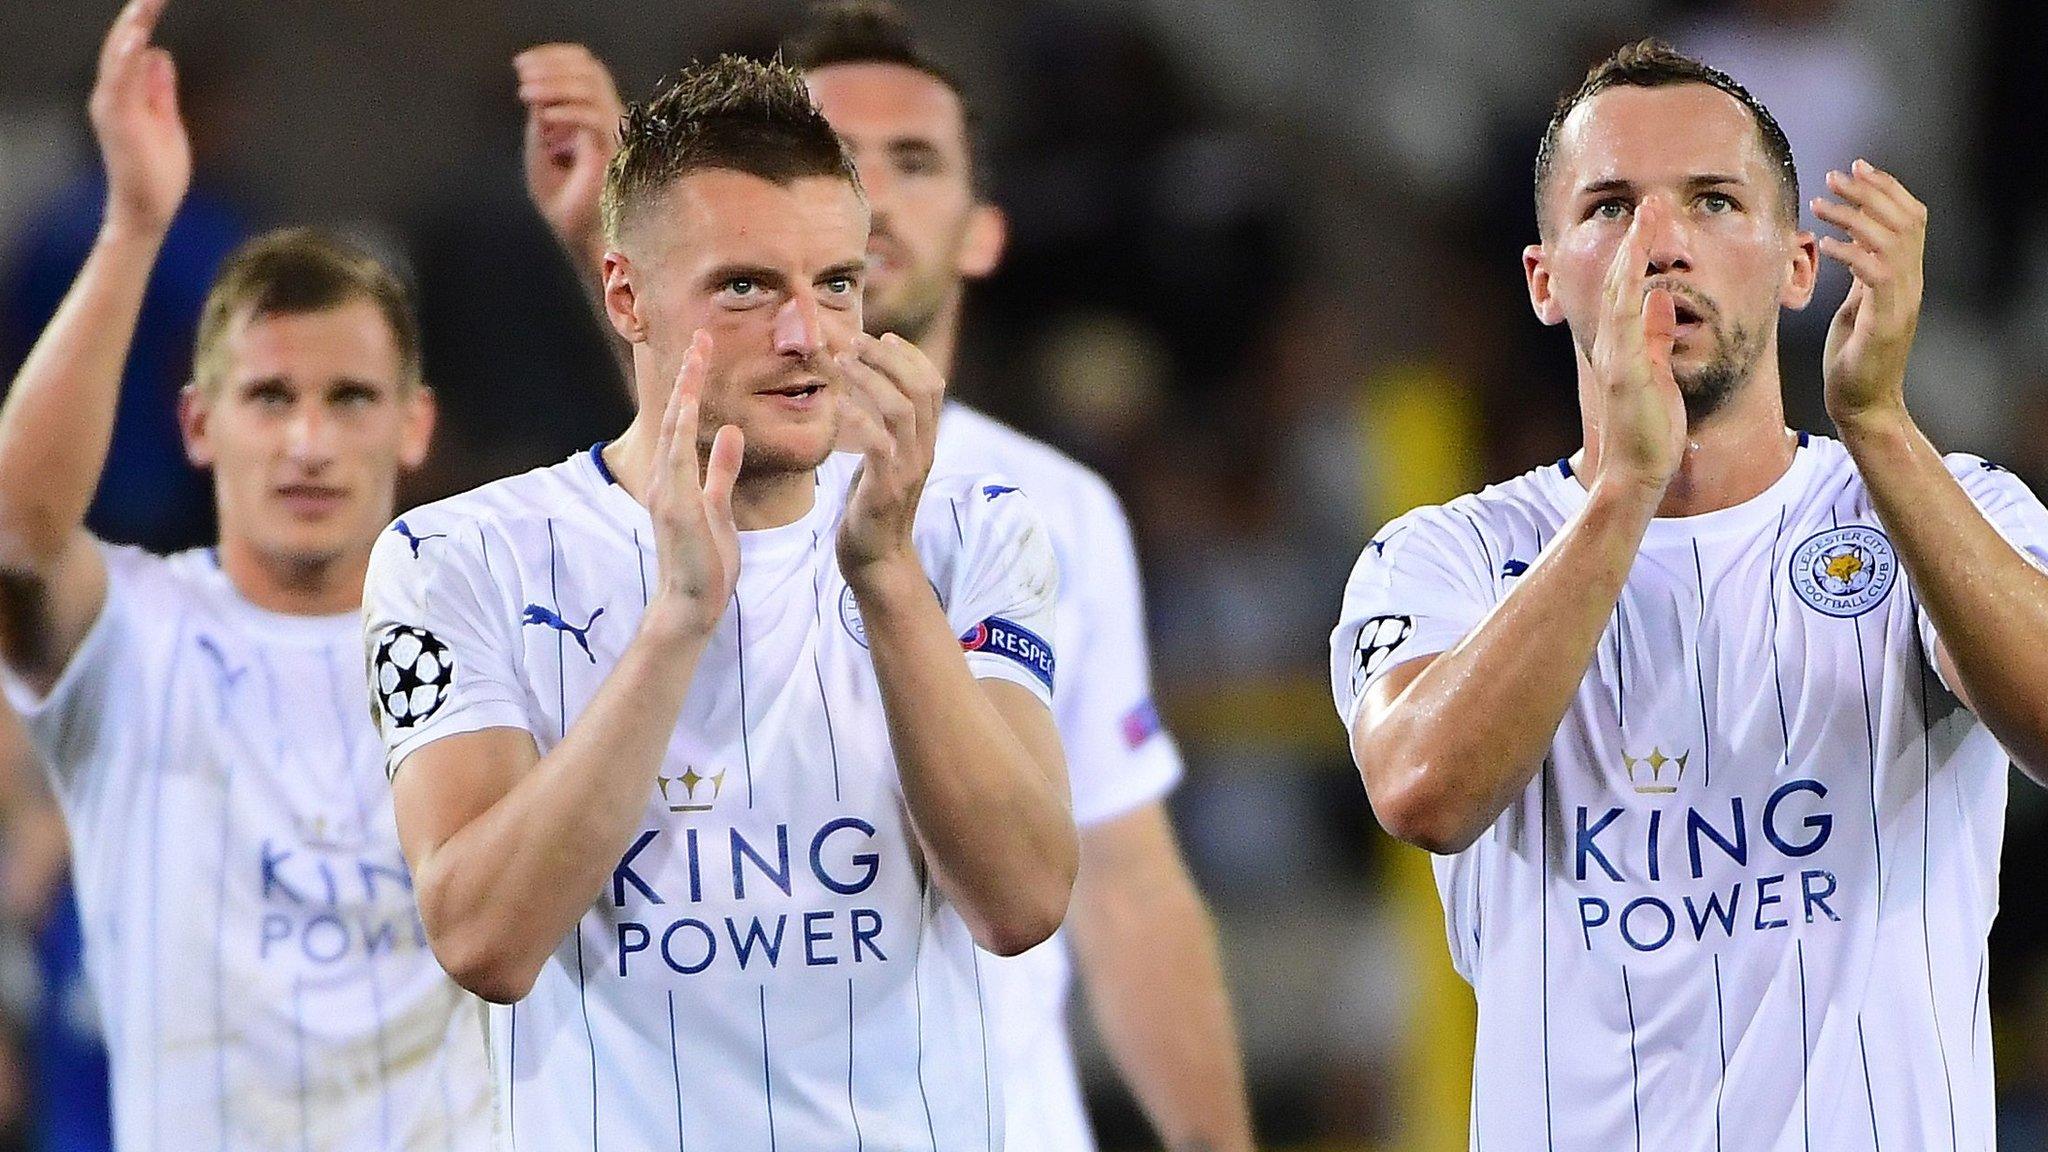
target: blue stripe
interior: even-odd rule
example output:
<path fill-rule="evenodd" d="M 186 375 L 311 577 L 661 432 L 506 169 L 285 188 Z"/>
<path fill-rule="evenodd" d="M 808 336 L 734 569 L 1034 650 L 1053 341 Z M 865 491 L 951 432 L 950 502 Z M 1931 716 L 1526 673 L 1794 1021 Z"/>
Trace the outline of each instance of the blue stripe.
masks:
<path fill-rule="evenodd" d="M 357 769 L 358 742 L 350 732 L 365 714 L 361 709 L 350 712 L 343 704 L 343 679 L 334 664 L 335 650 L 330 647 L 324 650 L 322 663 L 330 681 L 330 698 L 343 744 L 345 769 L 362 834 L 369 835 L 371 817 L 369 807 L 363 795 Z M 374 1041 L 379 1087 L 379 1115 L 381 1147 L 392 1148 L 392 1118 L 386 1042 L 386 1017 L 376 956 L 366 940 L 365 965 L 368 973 L 375 1024 Z"/>
<path fill-rule="evenodd" d="M 1638 1152 L 1642 1150 L 1642 1137 L 1640 1113 L 1640 1076 L 1636 1042 L 1636 1026 L 1631 992 L 1626 965 L 1622 965 L 1621 972 L 1626 1006 L 1629 1023 L 1629 1051 L 1631 1062 L 1631 1100 L 1634 1122 L 1635 1146 Z"/>
<path fill-rule="evenodd" d="M 775 1152 L 777 1143 L 774 1112 L 769 1035 L 765 999 L 765 984 L 758 985 L 762 1043 L 762 1069 L 770 1147 L 770 1152 Z"/>
<path fill-rule="evenodd" d="M 970 956 L 975 982 L 977 1015 L 980 1035 L 984 1088 L 984 1116 L 985 1136 L 988 1152 L 995 1152 L 996 1134 L 993 1115 L 992 1084 L 988 1046 L 988 1030 L 979 960 L 979 949 L 970 949 Z"/>
<path fill-rule="evenodd" d="M 1868 1059 L 1862 1019 L 1859 1012 L 1857 1023 L 1859 1048 L 1871 1124 L 1872 1144 L 1874 1152 L 1881 1152 L 1881 1142 L 1879 1138 L 1877 1117 L 1875 1111 L 1874 1091 L 1871 1084 Z"/>
<path fill-rule="evenodd" d="M 738 586 L 736 582 L 732 594 L 736 640 L 736 661 L 739 697 L 743 759 L 748 789 L 748 809 L 752 810 L 754 803 L 754 787 L 748 730 L 750 726 L 746 700 L 746 673 L 744 631 L 744 610 L 738 594 Z"/>
<path fill-rule="evenodd" d="M 506 1066 L 508 1136 L 513 1150 L 517 1150 L 516 1125 L 516 1092 L 517 1016 L 518 1002 L 509 1005 L 509 1050 Z"/>
<path fill-rule="evenodd" d="M 956 536 L 961 544 L 965 544 L 965 537 L 964 530 L 960 516 L 958 500 L 949 500 L 953 523 L 956 529 Z"/>
<path fill-rule="evenodd" d="M 159 941 L 158 920 L 162 855 L 159 850 L 163 817 L 162 783 L 169 770 L 172 745 L 169 734 L 173 714 L 171 695 L 185 656 L 190 617 L 188 613 L 180 615 L 174 641 L 173 655 L 166 674 L 163 698 L 160 702 L 157 770 L 151 775 L 151 823 L 149 841 L 148 933 L 151 942 Z M 150 1007 L 151 1042 L 149 1046 L 152 1147 L 162 1147 L 159 1057 L 164 1045 L 161 1012 L 163 1000 L 159 980 L 161 949 L 153 946 L 145 949 L 148 958 L 147 991 Z"/>
<path fill-rule="evenodd" d="M 855 997 L 854 980 L 848 977 L 847 985 L 848 1065 L 847 1088 L 847 1098 L 856 1138 L 856 1152 L 864 1152 L 864 1139 L 860 1125 L 854 1092 L 855 1078 Z"/>
<path fill-rule="evenodd" d="M 1882 855 L 1882 841 L 1879 805 L 1878 768 L 1875 753 L 1875 735 L 1863 641 L 1861 635 L 1861 616 L 1850 619 L 1857 647 L 1859 676 L 1866 732 L 1866 743 L 1869 766 L 1870 796 L 1878 915 L 1872 918 L 1873 947 L 1881 918 L 1885 876 Z M 1830 514 L 1831 527 L 1839 527 L 1839 519 L 1832 508 Z"/>
<path fill-rule="evenodd" d="M 222 829 L 220 843 L 221 866 L 216 888 L 216 929 L 214 945 L 214 989 L 213 1002 L 215 1057 L 218 1099 L 217 1103 L 218 1147 L 224 1152 L 228 1147 L 230 1096 L 228 1089 L 227 1059 L 228 1055 L 225 991 L 227 976 L 225 958 L 226 905 L 231 855 L 234 806 L 233 788 L 239 757 L 227 757 L 222 786 Z M 271 682 L 272 718 L 284 715 L 276 706 L 275 689 Z M 222 705 L 224 713 L 229 700 L 223 695 Z"/>
<path fill-rule="evenodd" d="M 679 1152 L 685 1148 L 685 1129 L 677 1036 L 675 1024 L 675 1005 L 674 992 L 671 988 L 667 993 L 669 1043 L 671 1051 L 672 1075 L 675 1097 L 675 1110 L 677 1129 L 677 1147 Z"/>
<path fill-rule="evenodd" d="M 1808 1019 L 1808 996 L 1803 954 L 1803 939 L 1796 941 L 1796 956 L 1799 974 L 1800 1002 L 1801 1052 L 1802 1057 L 1800 1102 L 1801 1106 L 1803 1143 L 1805 1148 L 1811 1149 L 1810 1116 L 1810 1070 L 1811 1048 Z"/>
<path fill-rule="evenodd" d="M 927 872 L 920 895 L 920 921 L 917 941 L 912 960 L 912 966 L 916 1027 L 916 1076 L 933 1152 L 938 1152 L 934 1120 L 924 1075 L 924 1034 L 922 1004 L 922 974 L 924 945 L 931 908 L 931 895 L 929 874 Z"/>
<path fill-rule="evenodd" d="M 302 979 L 295 975 L 293 982 L 293 1015 L 295 1050 L 297 1067 L 297 1098 L 300 1121 L 300 1144 L 302 1151 L 310 1149 L 310 1108 L 307 1076 L 304 1026 L 302 1002 Z"/>
<path fill-rule="evenodd" d="M 586 1038 L 586 1046 L 590 1064 L 591 1147 L 596 1152 L 599 1142 L 599 1100 L 598 1069 L 587 1001 L 587 977 L 585 968 L 584 951 L 579 924 L 571 930 L 575 941 L 579 999 Z"/>
<path fill-rule="evenodd" d="M 1557 466 L 1562 476 L 1568 479 L 1574 477 L 1574 471 L 1571 465 L 1568 457 L 1559 459 Z"/>
<path fill-rule="evenodd" d="M 1701 655 L 1704 644 L 1704 631 L 1707 597 L 1698 542 L 1692 540 L 1696 577 L 1700 599 L 1693 650 L 1700 709 L 1703 761 L 1703 785 L 1711 785 L 1711 729 L 1706 694 L 1706 686 Z"/>
<path fill-rule="evenodd" d="M 1716 999 L 1717 1044 L 1719 1053 L 1721 1074 L 1717 1084 L 1715 1114 L 1715 1147 L 1718 1152 L 1722 1146 L 1722 1115 L 1727 1074 L 1727 1059 L 1725 1025 L 1725 1017 L 1720 960 L 1717 952 L 1713 958 Z"/>
<path fill-rule="evenodd" d="M 636 528 L 631 531 L 638 571 L 643 610 L 649 605 L 650 601 L 644 552 Z"/>
<path fill-rule="evenodd" d="M 1624 585 L 1623 597 L 1618 597 L 1614 611 L 1617 727 L 1623 729 L 1626 725 L 1625 692 L 1625 616 L 1623 610 Z"/>
<path fill-rule="evenodd" d="M 1789 769 L 1790 738 L 1788 717 L 1784 700 L 1778 644 L 1779 619 L 1778 608 L 1778 572 L 1787 508 L 1781 505 L 1777 531 L 1773 540 L 1768 582 L 1767 601 L 1769 612 L 1771 662 L 1773 682 L 1785 751 L 1781 765 Z"/>
<path fill-rule="evenodd" d="M 591 459 L 600 476 L 606 484 L 616 486 L 618 482 L 605 460 L 603 454 L 603 450 L 612 441 L 602 440 L 593 445 L 588 451 Z"/>
<path fill-rule="evenodd" d="M 1909 595 L 1908 626 L 1914 640 L 1918 664 L 1920 688 L 1920 712 L 1923 730 L 1923 747 L 1921 909 L 1923 952 L 1929 997 L 1929 1006 L 1941 1059 L 1948 1106 L 1952 1149 L 1957 1146 L 1954 1092 L 1940 1016 L 1932 963 L 1928 900 L 1931 822 L 1931 730 L 1927 688 L 1931 665 L 1917 626 L 1919 611 L 1916 597 Z"/>
<path fill-rule="evenodd" d="M 842 800 L 840 763 L 837 754 L 829 697 L 822 679 L 821 653 L 823 637 L 828 633 L 822 607 L 822 578 L 826 567 L 819 564 L 817 554 L 821 536 L 814 531 L 812 545 L 812 566 L 814 574 L 814 605 L 817 624 L 817 639 L 812 646 L 814 675 L 817 682 L 832 765 L 835 801 Z"/>

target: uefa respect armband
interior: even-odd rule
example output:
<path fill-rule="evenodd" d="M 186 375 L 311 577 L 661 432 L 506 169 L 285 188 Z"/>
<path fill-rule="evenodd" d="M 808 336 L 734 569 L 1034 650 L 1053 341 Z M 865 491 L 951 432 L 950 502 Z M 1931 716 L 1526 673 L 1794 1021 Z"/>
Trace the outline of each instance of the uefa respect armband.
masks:
<path fill-rule="evenodd" d="M 961 648 L 967 652 L 984 652 L 1002 656 L 1023 666 L 1042 682 L 1050 692 L 1053 686 L 1055 662 L 1051 646 L 1036 634 L 1016 623 L 1001 617 L 991 616 L 974 626 L 960 637 Z"/>

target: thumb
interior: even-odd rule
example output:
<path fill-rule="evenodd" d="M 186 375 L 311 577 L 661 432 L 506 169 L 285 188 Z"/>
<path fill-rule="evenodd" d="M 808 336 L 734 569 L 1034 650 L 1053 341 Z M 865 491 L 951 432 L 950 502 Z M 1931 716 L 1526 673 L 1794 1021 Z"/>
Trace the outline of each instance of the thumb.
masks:
<path fill-rule="evenodd" d="M 727 529 L 734 526 L 733 493 L 744 455 L 744 437 L 741 429 L 734 425 L 725 425 L 718 429 L 706 464 L 703 491 L 710 520 L 714 528 Z"/>
<path fill-rule="evenodd" d="M 148 56 L 147 91 L 149 104 L 153 109 L 175 116 L 179 115 L 176 64 L 168 51 L 161 48 L 147 49 Z"/>
<path fill-rule="evenodd" d="M 1674 299 L 1668 290 L 1660 288 L 1650 290 L 1645 300 L 1641 321 L 1644 345 L 1652 364 L 1656 366 L 1661 374 L 1667 373 L 1675 339 L 1676 320 Z"/>

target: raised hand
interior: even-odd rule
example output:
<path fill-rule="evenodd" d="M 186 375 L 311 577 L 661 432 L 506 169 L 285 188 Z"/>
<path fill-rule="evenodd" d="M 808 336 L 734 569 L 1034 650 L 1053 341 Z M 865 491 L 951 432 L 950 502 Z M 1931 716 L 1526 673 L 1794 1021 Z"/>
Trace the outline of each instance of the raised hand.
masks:
<path fill-rule="evenodd" d="M 1841 201 L 1818 198 L 1811 203 L 1817 218 L 1846 232 L 1848 240 L 1824 236 L 1819 242 L 1821 252 L 1849 267 L 1854 277 L 1849 294 L 1831 322 L 1823 358 L 1826 407 L 1839 426 L 1873 415 L 1903 415 L 1906 366 L 1923 298 L 1923 257 L 1928 211 L 1895 177 L 1859 159 L 1847 173 L 1829 171 L 1826 184 Z"/>
<path fill-rule="evenodd" d="M 736 585 L 741 560 L 731 498 L 743 455 L 743 435 L 737 426 L 720 427 L 700 474 L 697 425 L 711 342 L 709 334 L 700 330 L 694 338 L 664 413 L 647 497 L 657 551 L 658 585 L 649 605 L 660 605 L 667 619 L 696 634 L 709 634 L 723 613 Z"/>
<path fill-rule="evenodd" d="M 130 0 L 115 20 L 103 44 L 88 109 L 100 148 L 108 180 L 107 224 L 157 236 L 167 231 L 189 187 L 192 173 L 191 145 L 178 107 L 175 65 L 169 53 L 150 42 L 167 0 Z"/>
<path fill-rule="evenodd" d="M 858 589 L 861 578 L 871 569 L 892 559 L 916 561 L 911 534 L 917 507 L 933 462 L 946 381 L 918 347 L 892 333 L 880 338 L 858 335 L 851 350 L 836 354 L 833 361 L 848 390 L 843 441 L 859 446 L 865 454 L 836 543 L 842 573 Z"/>
<path fill-rule="evenodd" d="M 579 44 L 557 43 L 537 46 L 514 57 L 519 97 L 527 112 L 524 147 L 527 188 L 538 209 L 565 248 L 578 257 L 601 257 L 602 243 L 599 203 L 606 167 L 619 146 L 619 128 L 624 109 L 611 73 L 587 48 Z"/>
<path fill-rule="evenodd" d="M 1602 390 L 1598 473 L 1663 489 L 1682 465 L 1687 428 L 1684 400 L 1671 366 L 1676 324 L 1674 303 L 1668 290 L 1648 287 L 1649 238 L 1665 210 L 1655 199 L 1645 199 L 1637 208 L 1634 218 L 1609 267 L 1605 283 L 1605 306 L 1588 356 Z"/>

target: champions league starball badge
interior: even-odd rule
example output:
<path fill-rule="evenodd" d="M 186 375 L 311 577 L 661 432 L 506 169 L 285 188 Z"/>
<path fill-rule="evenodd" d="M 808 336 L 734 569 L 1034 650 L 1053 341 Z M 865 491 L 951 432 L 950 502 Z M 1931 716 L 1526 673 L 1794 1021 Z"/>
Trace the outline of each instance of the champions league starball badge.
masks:
<path fill-rule="evenodd" d="M 447 646 L 428 630 L 406 625 L 391 625 L 379 641 L 373 661 L 374 688 L 379 706 L 397 729 L 411 729 L 437 711 L 446 700 L 453 678 L 453 657 Z"/>
<path fill-rule="evenodd" d="M 1792 553 L 1788 573 L 1793 589 L 1808 606 L 1828 616 L 1846 618 L 1862 615 L 1883 601 L 1896 581 L 1899 566 L 1892 546 L 1883 532 L 1870 526 L 1854 525 L 1827 530 L 1810 537 Z"/>

